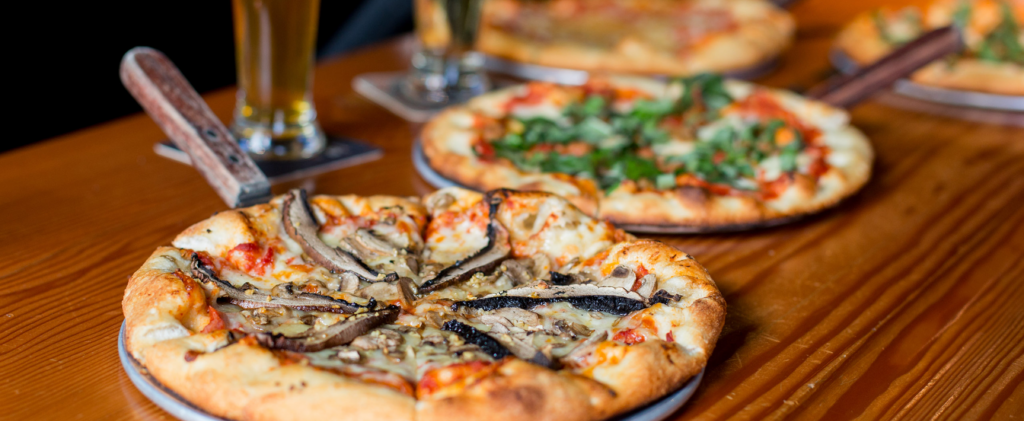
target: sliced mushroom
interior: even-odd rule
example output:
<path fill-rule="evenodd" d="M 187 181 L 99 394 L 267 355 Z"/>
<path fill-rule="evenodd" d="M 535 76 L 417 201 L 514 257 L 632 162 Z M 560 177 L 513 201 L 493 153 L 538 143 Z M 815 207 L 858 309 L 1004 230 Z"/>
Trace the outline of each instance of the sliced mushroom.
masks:
<path fill-rule="evenodd" d="M 503 317 L 491 314 L 485 314 L 478 317 L 475 321 L 488 325 L 490 329 L 489 333 L 494 334 L 509 333 L 513 325 L 509 320 Z"/>
<path fill-rule="evenodd" d="M 359 277 L 352 273 L 348 272 L 344 272 L 339 276 L 338 291 L 342 292 L 351 293 L 356 292 L 359 288 L 360 284 Z"/>
<path fill-rule="evenodd" d="M 355 293 L 362 298 L 371 298 L 381 302 L 390 302 L 398 300 L 403 307 L 411 307 L 416 299 L 412 287 L 412 279 L 404 277 L 394 282 L 383 282 L 373 283 Z"/>
<path fill-rule="evenodd" d="M 542 318 L 536 313 L 519 308 L 511 307 L 494 310 L 490 315 L 501 317 L 508 320 L 514 326 L 527 330 L 539 330 L 543 324 Z"/>
<path fill-rule="evenodd" d="M 680 295 L 670 293 L 663 289 L 656 292 L 649 300 L 651 305 L 655 304 L 660 303 L 667 305 L 676 302 L 684 298 Z"/>
<path fill-rule="evenodd" d="M 351 342 L 350 346 L 362 350 L 386 349 L 392 351 L 404 342 L 404 339 L 400 333 L 389 329 L 377 329 L 356 338 Z"/>
<path fill-rule="evenodd" d="M 352 235 L 343 239 L 342 242 L 351 253 L 365 261 L 384 257 L 395 256 L 399 253 L 399 248 L 380 238 L 369 230 L 364 228 L 358 228 Z"/>
<path fill-rule="evenodd" d="M 482 310 L 492 310 L 511 307 L 526 309 L 531 309 L 539 305 L 557 302 L 566 302 L 576 308 L 592 311 L 599 311 L 619 315 L 625 315 L 635 311 L 641 310 L 647 307 L 643 298 L 636 293 L 618 288 L 587 285 L 572 285 L 568 286 L 554 286 L 546 288 L 518 288 L 505 291 L 474 300 L 455 302 L 452 306 L 453 310 L 466 307 Z"/>
<path fill-rule="evenodd" d="M 316 263 L 335 273 L 350 272 L 365 280 L 372 282 L 393 280 L 397 278 L 397 274 L 381 274 L 368 267 L 361 261 L 345 251 L 338 248 L 331 248 L 318 237 L 319 226 L 309 206 L 305 192 L 301 189 L 295 189 L 288 193 L 283 203 L 282 210 L 282 220 L 285 230 L 289 237 L 298 243 L 306 254 Z"/>
<path fill-rule="evenodd" d="M 272 349 L 284 349 L 296 352 L 314 352 L 333 347 L 347 344 L 367 332 L 383 324 L 390 323 L 396 320 L 400 312 L 398 307 L 392 306 L 381 310 L 352 316 L 321 330 L 311 328 L 300 334 L 292 336 L 287 336 L 280 334 L 259 333 L 254 336 L 260 344 Z"/>
<path fill-rule="evenodd" d="M 496 340 L 471 326 L 465 324 L 454 320 L 449 320 L 443 324 L 442 330 L 449 331 L 457 334 L 467 343 L 479 346 L 484 352 L 496 360 L 501 359 L 512 353 Z"/>
<path fill-rule="evenodd" d="M 635 291 L 646 300 L 650 297 L 657 283 L 656 275 L 652 274 L 647 274 L 639 281 L 641 282 L 640 287 Z"/>
<path fill-rule="evenodd" d="M 501 268 L 517 286 L 529 284 L 534 278 L 530 270 L 521 263 L 513 259 L 508 259 L 501 264 Z"/>
<path fill-rule="evenodd" d="M 631 290 L 637 278 L 634 271 L 625 266 L 620 265 L 615 267 L 609 275 L 598 282 L 598 286 L 609 287 L 615 287 L 627 290 Z"/>
<path fill-rule="evenodd" d="M 216 285 L 225 294 L 221 299 L 247 309 L 285 307 L 305 311 L 316 311 L 338 313 L 353 313 L 362 308 L 376 308 L 376 302 L 372 300 L 365 306 L 360 305 L 323 295 L 303 292 L 295 293 L 291 286 L 279 288 L 277 292 L 286 294 L 290 297 L 269 295 L 249 285 L 238 288 L 229 283 L 218 278 L 209 267 L 202 263 L 197 254 L 193 253 L 191 261 L 191 271 L 194 277 L 204 283 Z"/>
<path fill-rule="evenodd" d="M 588 339 L 582 342 L 570 351 L 566 356 L 562 358 L 562 361 L 569 361 L 576 360 L 587 355 L 595 349 L 598 344 L 604 341 L 608 338 L 608 331 L 598 331 L 590 336 Z"/>
<path fill-rule="evenodd" d="M 588 337 L 594 332 L 584 325 L 565 320 L 558 319 L 554 321 L 552 332 L 559 336 L 571 339 L 574 339 L 578 337 Z"/>
<path fill-rule="evenodd" d="M 359 352 L 355 350 L 349 349 L 343 349 L 338 351 L 337 355 L 338 359 L 344 362 L 349 363 L 357 363 L 361 360 L 361 356 Z"/>
<path fill-rule="evenodd" d="M 508 231 L 497 220 L 493 219 L 489 222 L 487 232 L 488 244 L 483 248 L 467 258 L 456 262 L 450 266 L 442 270 L 433 278 L 422 284 L 419 289 L 422 292 L 432 292 L 466 280 L 478 273 L 491 271 L 498 267 L 511 252 L 510 237 Z"/>
<path fill-rule="evenodd" d="M 479 346 L 483 351 L 495 359 L 500 359 L 512 355 L 529 362 L 547 367 L 553 366 L 552 360 L 525 341 L 507 334 L 495 335 L 490 335 L 480 331 L 473 327 L 454 320 L 449 320 L 444 324 L 443 329 L 457 334 L 464 339 L 466 343 Z"/>

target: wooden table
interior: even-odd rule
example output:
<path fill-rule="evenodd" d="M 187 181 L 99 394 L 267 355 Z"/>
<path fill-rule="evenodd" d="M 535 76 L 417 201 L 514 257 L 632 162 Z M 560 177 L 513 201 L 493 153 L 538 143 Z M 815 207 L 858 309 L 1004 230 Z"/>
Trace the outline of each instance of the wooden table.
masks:
<path fill-rule="evenodd" d="M 853 122 L 870 137 L 878 153 L 874 177 L 863 191 L 841 207 L 798 224 L 745 234 L 660 237 L 693 255 L 710 270 L 729 303 L 727 323 L 698 392 L 676 419 L 769 418 L 1020 418 L 1024 410 L 1024 130 L 938 118 L 868 103 L 853 109 Z M 166 419 L 170 417 L 140 394 L 122 371 L 115 347 L 122 316 L 120 300 L 128 277 L 158 245 L 168 244 L 176 233 L 225 206 L 192 168 L 155 156 L 151 146 L 164 136 L 147 116 L 139 114 L 0 155 L 0 388 L 0 419 Z M 411 43 L 401 39 L 320 64 L 316 76 L 316 104 L 328 132 L 369 140 L 385 149 L 384 159 L 273 188 L 277 194 L 298 185 L 317 192 L 414 195 L 431 191 L 410 165 L 410 142 L 417 130 L 352 92 L 349 80 L 358 73 L 404 68 Z M 825 54 L 836 26 L 867 5 L 809 0 L 795 7 L 801 26 L 798 41 L 777 72 L 762 82 L 777 86 L 807 86 L 828 70 Z M 227 121 L 233 105 L 233 90 L 222 90 L 205 96 L 214 111 Z"/>

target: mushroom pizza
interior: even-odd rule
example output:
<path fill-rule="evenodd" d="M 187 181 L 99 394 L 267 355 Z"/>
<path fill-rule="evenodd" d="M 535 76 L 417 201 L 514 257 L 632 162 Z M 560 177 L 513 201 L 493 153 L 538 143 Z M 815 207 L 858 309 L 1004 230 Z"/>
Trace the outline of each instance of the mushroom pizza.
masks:
<path fill-rule="evenodd" d="M 315 419 L 322 418 L 418 420 L 464 419 L 599 420 L 644 405 L 676 389 L 703 369 L 723 326 L 725 301 L 705 269 L 689 255 L 656 241 L 638 240 L 608 223 L 591 218 L 563 198 L 547 193 L 495 190 L 483 194 L 451 187 L 419 199 L 382 196 L 309 196 L 296 189 L 263 205 L 221 212 L 184 230 L 168 247 L 160 247 L 131 278 L 123 299 L 127 349 L 156 379 L 188 401 L 211 414 L 232 419 Z"/>

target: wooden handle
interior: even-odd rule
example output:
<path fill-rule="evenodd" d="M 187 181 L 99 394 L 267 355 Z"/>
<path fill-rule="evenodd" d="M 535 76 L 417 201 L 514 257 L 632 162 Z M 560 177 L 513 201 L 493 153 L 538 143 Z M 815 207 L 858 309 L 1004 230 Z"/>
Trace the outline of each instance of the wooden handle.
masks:
<path fill-rule="evenodd" d="M 880 89 L 886 88 L 899 79 L 909 75 L 918 69 L 934 61 L 961 50 L 963 45 L 959 31 L 953 25 L 934 30 L 899 48 L 872 64 L 862 68 L 853 74 L 833 77 L 809 89 L 806 96 L 840 107 L 849 107 L 860 102 Z"/>
<path fill-rule="evenodd" d="M 126 53 L 120 65 L 120 76 L 124 85 L 175 144 L 189 155 L 193 166 L 200 172 L 228 205 L 234 208 L 252 205 L 268 201 L 271 196 L 269 183 L 266 177 L 246 153 L 238 145 L 229 131 L 213 113 L 176 67 L 162 52 L 146 47 L 136 47 Z"/>

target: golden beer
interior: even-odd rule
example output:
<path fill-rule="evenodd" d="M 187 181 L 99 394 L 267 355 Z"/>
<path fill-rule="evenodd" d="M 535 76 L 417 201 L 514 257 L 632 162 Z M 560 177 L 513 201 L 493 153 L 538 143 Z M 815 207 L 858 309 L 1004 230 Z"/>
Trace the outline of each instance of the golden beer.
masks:
<path fill-rule="evenodd" d="M 322 151 L 326 142 L 317 121 L 311 91 L 319 0 L 232 0 L 235 29 L 236 56 L 239 91 L 232 130 L 244 148 L 257 158 L 272 159 L 292 159 L 312 156 Z"/>

